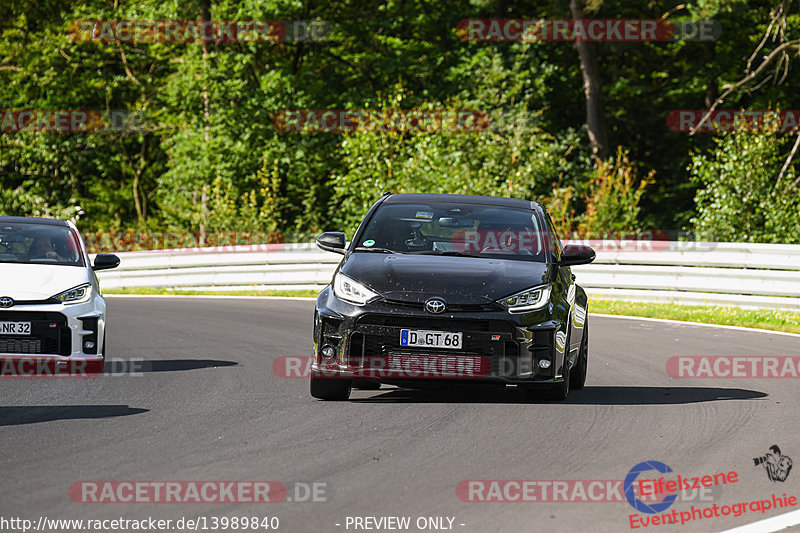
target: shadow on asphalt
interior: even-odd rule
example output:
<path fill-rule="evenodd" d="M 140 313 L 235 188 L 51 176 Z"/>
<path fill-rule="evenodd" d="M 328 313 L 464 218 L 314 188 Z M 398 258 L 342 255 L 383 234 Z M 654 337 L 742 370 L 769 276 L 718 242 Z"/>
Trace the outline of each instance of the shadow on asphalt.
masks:
<path fill-rule="evenodd" d="M 77 405 L 59 406 L 0 406 L 0 427 L 5 426 L 21 425 L 60 420 L 89 419 L 98 419 L 133 415 L 148 412 L 148 409 L 134 408 L 124 405 Z"/>
<path fill-rule="evenodd" d="M 548 402 L 537 400 L 527 400 L 523 391 L 512 389 L 431 390 L 384 389 L 367 398 L 351 398 L 350 402 L 365 403 L 463 403 L 484 404 L 503 403 L 545 403 L 553 405 L 676 405 L 731 400 L 747 400 L 765 398 L 768 394 L 758 391 L 736 388 L 706 387 L 588 386 L 581 390 L 572 390 L 564 402 Z"/>
<path fill-rule="evenodd" d="M 166 372 L 194 370 L 207 368 L 235 366 L 240 363 L 232 361 L 208 359 L 182 359 L 160 360 L 142 360 L 133 359 L 129 360 L 112 360 L 106 361 L 106 366 L 104 372 L 108 374 L 119 373 L 154 372 Z"/>

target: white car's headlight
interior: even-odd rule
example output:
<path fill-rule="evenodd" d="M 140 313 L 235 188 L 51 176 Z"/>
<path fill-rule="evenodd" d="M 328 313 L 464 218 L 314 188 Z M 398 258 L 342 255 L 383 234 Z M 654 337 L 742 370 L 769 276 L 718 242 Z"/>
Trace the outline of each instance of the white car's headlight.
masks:
<path fill-rule="evenodd" d="M 341 299 L 359 305 L 363 305 L 368 302 L 379 296 L 377 293 L 369 289 L 362 284 L 340 273 L 335 276 L 333 286 L 335 295 Z"/>
<path fill-rule="evenodd" d="M 53 296 L 51 299 L 57 301 L 58 303 L 71 304 L 86 302 L 90 298 L 92 289 L 91 284 L 87 283 L 73 288 Z"/>
<path fill-rule="evenodd" d="M 545 307 L 549 302 L 551 291 L 551 285 L 545 285 L 525 290 L 497 301 L 502 305 L 511 313 L 525 312 L 539 309 Z"/>

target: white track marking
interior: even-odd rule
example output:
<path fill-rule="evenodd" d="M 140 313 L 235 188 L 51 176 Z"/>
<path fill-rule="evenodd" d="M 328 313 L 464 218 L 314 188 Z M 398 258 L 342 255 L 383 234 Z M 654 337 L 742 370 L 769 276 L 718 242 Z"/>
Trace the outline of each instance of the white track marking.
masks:
<path fill-rule="evenodd" d="M 589 316 L 608 318 L 614 318 L 645 321 L 673 323 L 676 324 L 703 327 L 708 327 L 728 329 L 747 332 L 763 333 L 768 334 L 800 337 L 800 334 L 762 329 L 736 326 L 713 324 L 656 318 L 642 317 L 622 315 L 615 315 L 592 313 L 590 304 L 590 309 Z"/>
<path fill-rule="evenodd" d="M 742 526 L 720 532 L 721 533 L 768 533 L 780 531 L 795 525 L 800 524 L 800 510 L 797 510 Z"/>

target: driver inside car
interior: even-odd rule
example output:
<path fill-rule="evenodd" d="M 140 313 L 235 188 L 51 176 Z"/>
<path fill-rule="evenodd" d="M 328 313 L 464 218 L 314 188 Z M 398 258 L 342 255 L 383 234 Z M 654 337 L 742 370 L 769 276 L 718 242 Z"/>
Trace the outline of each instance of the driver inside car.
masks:
<path fill-rule="evenodd" d="M 49 235 L 39 235 L 35 237 L 33 242 L 29 251 L 29 257 L 32 259 L 60 259 L 60 257 L 56 250 L 56 246 Z"/>
<path fill-rule="evenodd" d="M 422 234 L 420 230 L 421 225 L 417 222 L 410 222 L 402 220 L 393 220 L 386 223 L 382 229 L 383 247 L 400 252 L 405 252 L 423 250 L 429 250 L 431 247 L 430 243 Z"/>

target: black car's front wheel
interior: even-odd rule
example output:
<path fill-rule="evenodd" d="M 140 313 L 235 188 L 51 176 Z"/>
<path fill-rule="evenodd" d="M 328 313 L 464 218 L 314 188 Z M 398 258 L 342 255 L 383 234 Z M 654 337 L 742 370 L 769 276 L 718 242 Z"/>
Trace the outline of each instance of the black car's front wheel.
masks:
<path fill-rule="evenodd" d="M 588 356 L 588 318 L 584 325 L 582 339 L 579 351 L 579 358 L 573 370 L 574 374 L 570 383 L 570 387 L 573 389 L 582 389 L 585 384 L 587 376 Z"/>
<path fill-rule="evenodd" d="M 570 387 L 570 369 L 565 365 L 563 373 L 563 380 L 555 384 L 555 386 L 551 389 L 539 392 L 534 389 L 528 391 L 528 395 L 529 399 L 536 399 L 550 401 L 563 401 L 567 398 Z"/>
<path fill-rule="evenodd" d="M 531 388 L 526 391 L 529 400 L 563 401 L 567 398 L 570 387 L 570 379 L 571 373 L 568 360 L 566 355 L 569 345 L 569 337 L 567 337 L 565 352 L 563 371 L 563 377 L 562 381 L 555 383 L 553 389 L 543 390 L 538 390 L 535 388 Z"/>
<path fill-rule="evenodd" d="M 352 387 L 352 381 L 348 379 L 342 379 L 327 377 L 315 376 L 312 374 L 310 380 L 310 392 L 313 397 L 322 400 L 339 401 L 343 401 L 348 399 L 350 395 Z"/>

